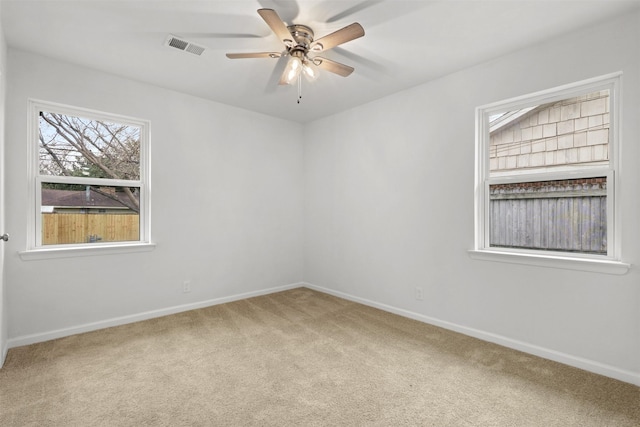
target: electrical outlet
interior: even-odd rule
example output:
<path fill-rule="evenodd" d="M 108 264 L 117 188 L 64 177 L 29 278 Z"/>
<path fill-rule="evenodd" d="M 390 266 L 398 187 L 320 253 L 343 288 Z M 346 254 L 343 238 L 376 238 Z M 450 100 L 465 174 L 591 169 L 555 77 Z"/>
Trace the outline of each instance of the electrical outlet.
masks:
<path fill-rule="evenodd" d="M 191 292 L 191 282 L 188 280 L 187 280 L 183 282 L 183 293 L 187 293 Z"/>
<path fill-rule="evenodd" d="M 423 299 L 423 289 L 420 287 L 415 287 L 415 296 L 416 300 L 422 301 Z"/>

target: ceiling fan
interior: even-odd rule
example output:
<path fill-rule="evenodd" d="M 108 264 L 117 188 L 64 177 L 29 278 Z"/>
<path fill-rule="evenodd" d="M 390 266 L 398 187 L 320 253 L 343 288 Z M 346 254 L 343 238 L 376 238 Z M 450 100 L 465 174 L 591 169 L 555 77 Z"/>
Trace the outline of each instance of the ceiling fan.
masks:
<path fill-rule="evenodd" d="M 294 24 L 287 26 L 279 16 L 275 10 L 264 8 L 257 11 L 271 29 L 284 44 L 285 50 L 278 52 L 239 53 L 227 53 L 226 56 L 231 59 L 260 58 L 273 58 L 290 57 L 278 83 L 282 85 L 298 83 L 299 95 L 298 104 L 300 97 L 300 76 L 303 75 L 313 82 L 318 76 L 318 67 L 346 78 L 354 71 L 353 67 L 315 55 L 326 51 L 339 45 L 364 36 L 364 30 L 359 23 L 354 23 L 314 41 L 314 31 L 306 25 Z"/>

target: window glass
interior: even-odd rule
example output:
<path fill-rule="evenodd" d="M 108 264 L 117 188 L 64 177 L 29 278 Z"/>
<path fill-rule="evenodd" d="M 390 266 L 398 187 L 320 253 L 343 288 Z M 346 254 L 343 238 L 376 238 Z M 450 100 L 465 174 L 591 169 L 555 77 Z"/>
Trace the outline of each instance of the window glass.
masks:
<path fill-rule="evenodd" d="M 88 119 L 63 114 L 41 111 L 39 117 L 39 174 L 44 175 L 89 177 L 134 180 L 140 180 L 140 127 L 105 121 Z"/>
<path fill-rule="evenodd" d="M 136 241 L 140 240 L 139 188 L 82 185 L 78 184 L 59 184 L 43 183 L 41 190 L 42 245 L 71 244 L 109 242 Z"/>
<path fill-rule="evenodd" d="M 532 249 L 600 254 L 607 254 L 607 224 L 606 177 L 581 179 L 497 184 L 489 185 L 490 201 L 490 246 L 495 247 Z"/>
<path fill-rule="evenodd" d="M 609 90 L 602 90 L 545 104 L 498 113 L 489 116 L 490 142 L 489 146 L 490 166 L 490 176 L 497 176 L 570 166 L 591 166 L 608 164 L 610 111 L 609 104 Z"/>

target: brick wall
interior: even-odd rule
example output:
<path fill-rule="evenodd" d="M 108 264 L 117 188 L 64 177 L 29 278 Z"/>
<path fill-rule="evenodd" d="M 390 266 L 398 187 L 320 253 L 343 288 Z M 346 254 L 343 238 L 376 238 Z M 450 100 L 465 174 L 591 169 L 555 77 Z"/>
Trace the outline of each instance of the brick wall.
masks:
<path fill-rule="evenodd" d="M 505 172 L 516 169 L 530 169 L 571 164 L 582 164 L 608 162 L 609 125 L 610 121 L 609 102 L 609 92 L 605 90 L 540 106 L 515 120 L 493 131 L 490 135 L 490 168 L 492 172 Z"/>

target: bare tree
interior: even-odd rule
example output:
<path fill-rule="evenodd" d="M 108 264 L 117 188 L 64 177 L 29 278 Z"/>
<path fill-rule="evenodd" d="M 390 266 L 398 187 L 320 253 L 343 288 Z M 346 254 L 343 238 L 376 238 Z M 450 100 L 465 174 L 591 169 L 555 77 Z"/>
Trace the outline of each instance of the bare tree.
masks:
<path fill-rule="evenodd" d="M 140 129 L 134 126 L 76 117 L 55 113 L 41 112 L 39 130 L 40 152 L 40 173 L 44 175 L 65 176 L 81 176 L 127 180 L 140 180 Z M 93 188 L 96 192 L 125 204 L 132 210 L 139 212 L 140 206 L 137 192 L 128 187 L 121 187 L 127 199 L 123 200 L 112 193 Z"/>

